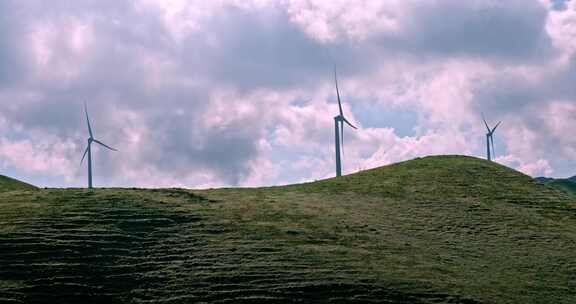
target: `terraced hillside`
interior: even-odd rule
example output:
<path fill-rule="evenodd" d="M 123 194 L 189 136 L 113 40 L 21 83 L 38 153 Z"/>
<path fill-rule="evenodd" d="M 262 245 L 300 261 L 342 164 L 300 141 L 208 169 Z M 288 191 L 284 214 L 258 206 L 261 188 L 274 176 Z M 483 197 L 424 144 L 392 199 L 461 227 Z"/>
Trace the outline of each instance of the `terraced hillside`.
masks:
<path fill-rule="evenodd" d="M 194 191 L 178 189 L 149 190 L 137 189 L 98 189 L 91 191 L 76 189 L 56 189 L 0 193 L 0 303 L 376 303 L 576 303 L 576 202 L 568 196 L 535 182 L 529 177 L 496 164 L 469 157 L 443 156 L 423 158 L 335 179 L 283 187 Z"/>
<path fill-rule="evenodd" d="M 17 180 L 1 175 L 0 176 L 0 192 L 15 191 L 25 191 L 38 189 L 34 186 Z"/>

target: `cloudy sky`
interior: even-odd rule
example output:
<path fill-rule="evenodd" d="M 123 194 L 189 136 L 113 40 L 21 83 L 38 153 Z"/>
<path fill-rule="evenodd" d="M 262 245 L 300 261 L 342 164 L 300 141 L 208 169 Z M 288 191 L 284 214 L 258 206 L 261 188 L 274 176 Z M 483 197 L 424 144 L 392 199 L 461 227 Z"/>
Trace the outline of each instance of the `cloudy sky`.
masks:
<path fill-rule="evenodd" d="M 439 1 L 375 0 L 218 0 L 210 1 L 92 0 L 0 0 L 0 173 L 48 187 L 74 187 L 86 184 L 86 167 L 79 164 L 88 139 L 82 104 L 87 101 L 96 138 L 120 150 L 113 152 L 94 147 L 94 177 L 96 186 L 184 187 L 255 186 L 302 182 L 334 176 L 334 140 L 333 117 L 338 113 L 332 75 L 333 65 L 337 63 L 346 116 L 360 129 L 345 131 L 344 172 L 352 172 L 427 155 L 450 154 L 485 156 L 485 131 L 480 114 L 484 112 L 490 124 L 503 121 L 495 136 L 497 161 L 534 176 L 570 176 L 576 174 L 576 1 L 546 0 L 445 0 Z"/>

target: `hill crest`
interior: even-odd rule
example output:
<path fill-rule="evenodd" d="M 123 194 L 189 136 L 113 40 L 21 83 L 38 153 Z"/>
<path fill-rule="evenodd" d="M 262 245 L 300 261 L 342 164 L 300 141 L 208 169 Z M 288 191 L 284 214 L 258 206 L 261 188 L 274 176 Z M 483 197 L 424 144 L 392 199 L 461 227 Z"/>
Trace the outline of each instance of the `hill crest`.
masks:
<path fill-rule="evenodd" d="M 30 184 L 2 175 L 0 175 L 0 193 L 2 192 L 15 191 L 25 191 L 34 190 L 38 189 L 38 188 Z"/>
<path fill-rule="evenodd" d="M 47 189 L 34 192 L 8 192 L 0 195 L 0 262 L 0 299 L 13 303 L 69 303 L 90 302 L 181 303 L 185 302 L 228 303 L 431 303 L 473 304 L 488 303 L 576 303 L 573 283 L 576 255 L 576 200 L 537 182 L 532 178 L 506 167 L 477 158 L 454 156 L 435 156 L 417 159 L 318 182 L 278 187 L 195 190 L 177 189 Z"/>

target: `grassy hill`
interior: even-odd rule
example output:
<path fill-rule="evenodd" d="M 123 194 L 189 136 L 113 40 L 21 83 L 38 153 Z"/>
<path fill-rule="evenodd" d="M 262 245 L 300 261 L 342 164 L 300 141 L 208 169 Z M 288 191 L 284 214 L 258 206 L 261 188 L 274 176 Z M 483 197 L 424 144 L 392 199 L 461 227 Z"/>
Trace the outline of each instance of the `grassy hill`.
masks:
<path fill-rule="evenodd" d="M 38 189 L 34 186 L 17 180 L 1 175 L 0 176 L 0 192 L 15 191 L 22 191 L 33 190 Z"/>
<path fill-rule="evenodd" d="M 547 184 L 548 185 L 552 187 L 563 191 L 571 195 L 576 195 L 576 182 L 573 182 L 567 179 L 556 179 Z"/>
<path fill-rule="evenodd" d="M 562 191 L 570 195 L 575 196 L 576 196 L 576 176 L 569 178 L 565 179 L 543 178 L 537 178 L 536 180 L 555 189 Z"/>
<path fill-rule="evenodd" d="M 470 157 L 439 156 L 418 159 L 335 179 L 282 187 L 193 191 L 180 189 L 145 190 L 141 189 L 53 189 L 25 192 L 0 193 L 0 303 L 406 303 L 576 303 L 576 200 L 537 182 L 527 176 L 497 164 Z"/>

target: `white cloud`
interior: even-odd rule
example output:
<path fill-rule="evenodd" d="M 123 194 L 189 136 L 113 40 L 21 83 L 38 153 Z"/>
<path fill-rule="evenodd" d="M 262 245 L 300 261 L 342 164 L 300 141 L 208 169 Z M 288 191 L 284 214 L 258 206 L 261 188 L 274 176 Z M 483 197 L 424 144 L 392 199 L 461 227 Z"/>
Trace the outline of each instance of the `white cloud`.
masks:
<path fill-rule="evenodd" d="M 288 5 L 288 11 L 291 21 L 299 25 L 307 34 L 323 43 L 335 43 L 345 39 L 355 41 L 368 39 L 375 35 L 384 33 L 389 35 L 400 34 L 401 30 L 400 19 L 406 6 L 400 1 L 393 0 L 389 1 L 362 0 L 358 1 L 346 0 L 327 1 L 317 0 L 289 0 Z"/>
<path fill-rule="evenodd" d="M 338 64 L 346 116 L 361 129 L 345 131 L 345 172 L 350 172 L 430 154 L 484 154 L 484 132 L 479 112 L 485 112 L 491 121 L 505 121 L 498 134 L 500 161 L 531 174 L 550 174 L 575 156 L 576 143 L 569 134 L 574 127 L 576 93 L 571 89 L 574 75 L 574 3 L 568 2 L 566 10 L 554 10 L 538 1 L 346 1 L 289 0 L 285 1 L 161 1 L 144 0 L 132 2 L 118 1 L 76 2 L 13 2 L 0 4 L 0 14 L 8 16 L 16 9 L 23 12 L 19 19 L 0 17 L 0 45 L 9 46 L 0 50 L 0 62 L 14 73 L 0 72 L 0 127 L 0 139 L 5 145 L 0 150 L 4 162 L 30 176 L 57 175 L 76 185 L 84 183 L 83 170 L 76 167 L 85 143 L 85 128 L 80 104 L 88 99 L 97 135 L 107 143 L 120 145 L 121 153 L 98 153 L 99 184 L 112 185 L 209 187 L 225 185 L 259 185 L 310 180 L 333 175 L 333 117 L 337 111 L 331 74 L 332 64 Z M 362 113 L 371 102 L 390 112 L 400 109 L 414 113 L 414 134 L 400 137 L 397 127 L 400 118 L 395 117 L 375 127 L 364 122 Z"/>
<path fill-rule="evenodd" d="M 565 2 L 566 8 L 565 10 L 552 10 L 547 17 L 546 30 L 551 39 L 553 44 L 564 52 L 564 56 L 559 59 L 565 63 L 575 54 L 576 50 L 576 2 L 572 1 Z"/>
<path fill-rule="evenodd" d="M 22 140 L 16 140 L 0 139 L 0 158 L 2 158 L 4 165 L 17 168 L 21 168 L 24 172 L 29 173 L 40 174 L 48 176 L 57 176 L 62 177 L 71 182 L 75 177 L 76 169 L 80 164 L 74 159 L 67 158 L 76 147 L 75 143 L 68 141 L 61 142 L 56 138 L 52 137 L 36 141 L 26 139 Z"/>
<path fill-rule="evenodd" d="M 533 177 L 544 176 L 550 176 L 554 171 L 550 165 L 548 160 L 542 159 L 537 159 L 531 162 L 528 162 L 522 159 L 512 155 L 505 155 L 507 156 L 497 157 L 496 161 L 505 165 L 517 168 L 521 172 Z"/>

